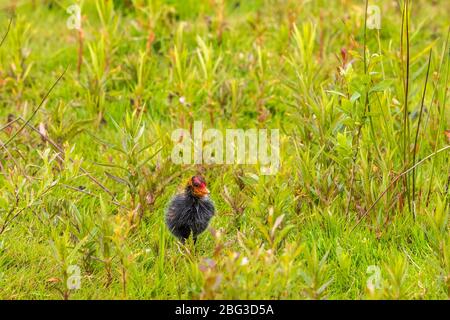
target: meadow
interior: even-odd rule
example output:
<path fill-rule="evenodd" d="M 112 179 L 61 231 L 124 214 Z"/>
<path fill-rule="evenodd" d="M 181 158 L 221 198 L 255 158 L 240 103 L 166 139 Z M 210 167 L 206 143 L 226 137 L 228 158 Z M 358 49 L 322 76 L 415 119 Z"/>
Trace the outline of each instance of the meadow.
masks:
<path fill-rule="evenodd" d="M 449 230 L 450 136 L 449 87 L 450 55 L 449 40 L 450 2 L 445 0 L 356 1 L 260 0 L 33 0 L 0 0 L 0 299 L 450 299 L 450 235 Z M 260 164 L 177 164 L 172 161 L 172 131 L 182 128 L 191 131 L 195 120 L 222 132 L 228 129 L 278 129 L 280 133 L 280 169 L 273 175 L 261 175 Z M 170 199 L 182 189 L 187 179 L 196 173 L 204 175 L 217 211 L 207 231 L 194 241 L 182 244 L 169 233 L 163 218 Z"/>

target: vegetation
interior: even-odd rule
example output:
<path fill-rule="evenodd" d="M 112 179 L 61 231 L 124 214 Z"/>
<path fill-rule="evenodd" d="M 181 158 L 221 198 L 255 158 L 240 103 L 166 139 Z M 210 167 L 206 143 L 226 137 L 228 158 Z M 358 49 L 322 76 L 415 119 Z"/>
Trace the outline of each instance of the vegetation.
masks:
<path fill-rule="evenodd" d="M 450 70 L 449 23 L 450 1 L 388 1 L 228 0 L 140 0 L 114 1 L 38 0 L 32 1 L 0 0 L 0 299 L 439 299 L 450 298 L 449 157 L 450 116 L 448 87 Z M 217 129 L 236 128 L 280 129 L 281 167 L 276 175 L 261 175 L 257 165 L 179 165 L 172 163 L 172 131 L 178 128 L 192 129 L 193 121 L 203 121 L 204 126 Z M 204 174 L 217 210 L 209 231 L 202 234 L 196 242 L 179 243 L 165 227 L 164 216 L 168 202 L 191 175 Z M 381 29 L 371 28 L 372 4 L 380 8 Z M 68 8 L 75 4 L 81 6 L 81 28 L 72 28 L 78 15 Z"/>

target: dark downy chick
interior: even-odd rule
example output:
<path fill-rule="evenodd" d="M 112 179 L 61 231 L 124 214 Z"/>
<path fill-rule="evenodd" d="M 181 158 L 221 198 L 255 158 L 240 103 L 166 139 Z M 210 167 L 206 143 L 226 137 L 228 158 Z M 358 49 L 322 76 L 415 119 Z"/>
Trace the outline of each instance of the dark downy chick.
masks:
<path fill-rule="evenodd" d="M 188 182 L 183 193 L 176 195 L 172 200 L 166 212 L 166 224 L 173 235 L 183 242 L 192 234 L 195 243 L 198 235 L 205 231 L 208 226 L 210 220 L 215 213 L 215 209 L 213 203 L 208 196 L 209 192 L 206 186 L 205 180 L 200 176 L 193 176 Z"/>

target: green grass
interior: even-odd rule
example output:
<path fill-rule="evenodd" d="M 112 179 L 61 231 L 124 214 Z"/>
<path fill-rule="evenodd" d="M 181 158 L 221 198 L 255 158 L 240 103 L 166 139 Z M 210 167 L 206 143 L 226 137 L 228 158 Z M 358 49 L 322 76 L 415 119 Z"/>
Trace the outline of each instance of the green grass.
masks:
<path fill-rule="evenodd" d="M 178 0 L 83 1 L 82 33 L 67 28 L 67 8 L 77 1 L 1 1 L 0 6 L 0 41 L 13 20 L 0 52 L 0 299 L 440 299 L 450 298 L 449 151 L 445 130 L 450 128 L 448 81 L 450 71 L 448 1 L 368 1 L 381 8 L 381 30 L 365 28 L 365 1 L 336 1 L 262 0 L 248 1 Z M 276 175 L 263 176 L 254 165 L 173 165 L 171 132 L 178 128 L 188 128 L 199 119 L 209 128 L 279 128 L 281 137 L 281 169 Z M 196 243 L 179 244 L 164 226 L 166 204 L 192 174 L 204 173 L 218 212 L 211 222 L 212 231 L 202 234 Z M 66 282 L 74 279 L 69 268 L 73 264 L 81 269 L 81 288 L 69 291 Z M 380 271 L 380 288 L 366 286 L 375 269 Z M 49 91 L 67 67 L 64 77 Z"/>

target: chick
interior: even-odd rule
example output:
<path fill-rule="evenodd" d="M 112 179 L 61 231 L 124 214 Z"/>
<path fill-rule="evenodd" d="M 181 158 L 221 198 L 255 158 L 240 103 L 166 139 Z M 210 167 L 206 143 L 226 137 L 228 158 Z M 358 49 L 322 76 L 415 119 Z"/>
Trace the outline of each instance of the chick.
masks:
<path fill-rule="evenodd" d="M 192 235 L 194 242 L 196 242 L 197 236 L 206 230 L 211 219 L 215 212 L 214 204 L 209 197 L 209 191 L 206 186 L 206 183 L 203 177 L 197 175 L 192 177 L 188 182 L 183 193 L 176 195 L 171 201 L 166 213 L 166 223 L 171 233 L 184 243 L 184 241 Z"/>

